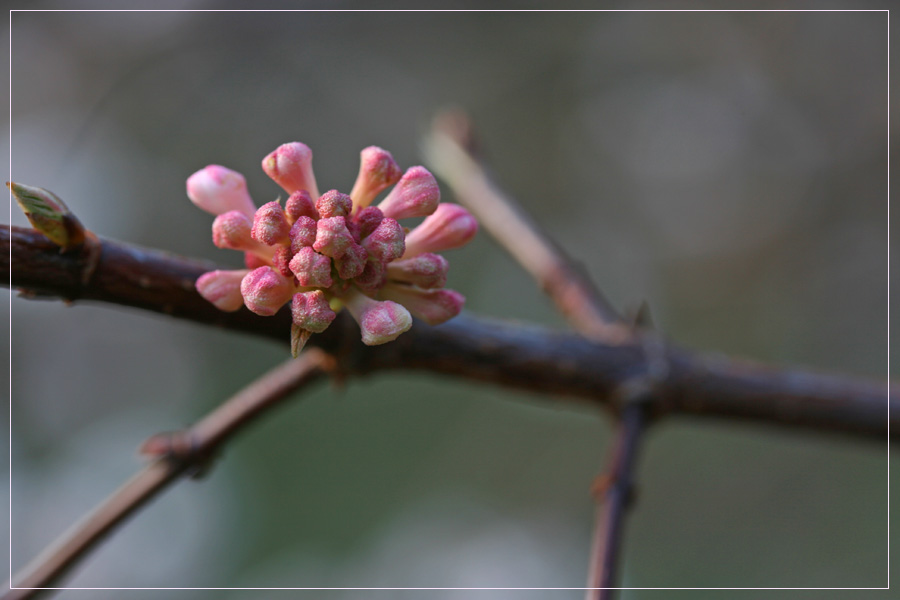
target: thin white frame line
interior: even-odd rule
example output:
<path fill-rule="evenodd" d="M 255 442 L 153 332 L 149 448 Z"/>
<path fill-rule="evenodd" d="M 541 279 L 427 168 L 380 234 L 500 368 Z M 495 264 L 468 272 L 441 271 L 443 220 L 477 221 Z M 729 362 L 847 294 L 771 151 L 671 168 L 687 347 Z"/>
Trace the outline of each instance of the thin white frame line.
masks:
<path fill-rule="evenodd" d="M 890 9 L 487 9 L 483 10 L 471 9 L 9 9 L 9 181 L 12 181 L 12 13 L 103 12 L 139 13 L 144 12 L 232 13 L 332 12 L 351 13 L 411 12 L 416 13 L 448 12 L 453 13 L 581 13 L 586 12 L 639 13 L 820 13 L 887 13 L 888 114 L 887 118 L 888 144 L 888 239 L 890 239 L 890 29 Z M 9 305 L 9 408 L 9 475 L 9 566 L 10 589 L 71 590 L 338 590 L 583 590 L 609 589 L 622 590 L 890 590 L 890 392 L 887 397 L 888 517 L 887 587 L 684 587 L 674 588 L 640 587 L 590 588 L 582 587 L 541 587 L 537 588 L 481 587 L 466 588 L 444 587 L 369 588 L 295 587 L 144 587 L 119 588 L 115 587 L 57 587 L 21 588 L 12 586 L 12 332 L 12 270 L 10 267 L 8 287 Z M 888 379 L 890 379 L 890 252 L 888 247 L 888 349 Z M 8 219 L 12 222 L 12 199 L 10 198 Z M 9 246 L 9 260 L 12 265 L 12 245 Z"/>
<path fill-rule="evenodd" d="M 890 179 L 891 163 L 890 156 L 891 138 L 890 115 L 891 110 L 890 93 L 890 10 L 887 10 L 888 14 L 887 41 L 888 50 L 887 55 L 888 76 L 887 97 L 887 172 L 888 238 L 887 258 L 888 270 L 888 300 L 887 317 L 888 325 L 887 330 L 888 334 L 887 355 L 888 353 L 887 376 L 890 381 L 890 288 L 890 200 Z M 890 590 L 890 480 L 890 440 L 891 430 L 890 407 L 890 394 L 888 390 L 887 399 L 887 414 L 888 434 L 887 438 L 888 452 L 888 471 L 887 475 L 888 489 L 888 545 L 887 554 L 888 562 L 887 585 Z"/>
<path fill-rule="evenodd" d="M 104 587 L 42 587 L 32 588 L 12 587 L 17 590 L 580 590 L 584 591 L 609 589 L 626 591 L 631 590 L 886 590 L 891 588 L 883 587 L 816 587 L 812 588 L 794 587 L 683 587 L 678 588 L 658 587 L 539 587 L 532 588 L 526 587 L 348 587 L 344 588 L 322 587 L 132 587 L 126 588 Z"/>
<path fill-rule="evenodd" d="M 8 297 L 9 305 L 8 315 L 9 323 L 8 361 L 9 375 L 8 381 L 9 395 L 9 404 L 8 408 L 9 420 L 8 425 L 9 429 L 8 436 L 9 451 L 8 458 L 9 468 L 8 477 L 9 481 L 8 498 L 9 520 L 9 551 L 8 558 L 9 580 L 11 586 L 13 573 L 12 566 L 12 461 L 12 440 L 13 436 L 12 427 L 12 289 L 12 243 L 9 247 L 9 265 Z M 9 101 L 8 158 L 9 162 L 8 181 L 12 181 L 12 22 L 13 10 L 9 12 L 9 58 L 8 91 Z M 8 208 L 8 222 L 12 223 L 12 194 L 10 189 Z"/>
<path fill-rule="evenodd" d="M 253 12 L 259 13 L 302 12 L 376 13 L 380 12 L 429 13 L 435 12 L 468 13 L 562 13 L 607 12 L 617 13 L 632 12 L 642 13 L 719 12 L 730 13 L 734 12 L 749 13 L 772 12 L 834 13 L 849 12 L 863 13 L 870 12 L 889 12 L 891 9 L 9 9 L 14 12 L 138 12 L 235 13 Z"/>

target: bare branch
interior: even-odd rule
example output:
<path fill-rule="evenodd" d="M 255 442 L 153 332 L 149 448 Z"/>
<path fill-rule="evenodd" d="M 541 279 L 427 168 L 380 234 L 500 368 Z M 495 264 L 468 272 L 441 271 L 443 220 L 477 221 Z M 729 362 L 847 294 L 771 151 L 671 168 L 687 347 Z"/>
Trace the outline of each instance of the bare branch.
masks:
<path fill-rule="evenodd" d="M 470 129 L 467 118 L 462 113 L 447 113 L 437 118 L 425 145 L 427 162 L 449 185 L 459 202 L 468 208 L 491 234 L 535 279 L 577 331 L 596 339 L 616 340 L 628 335 L 622 330 L 617 313 L 601 292 L 587 278 L 580 267 L 531 220 L 489 177 L 484 167 L 475 158 L 469 149 Z"/>
<path fill-rule="evenodd" d="M 339 357 L 343 371 L 360 374 L 389 369 L 413 369 L 466 377 L 529 391 L 568 395 L 609 409 L 614 393 L 624 382 L 649 373 L 658 361 L 648 358 L 647 347 L 659 346 L 669 370 L 658 388 L 658 401 L 650 408 L 652 418 L 674 413 L 757 421 L 821 431 L 839 431 L 881 441 L 887 438 L 889 416 L 894 440 L 900 440 L 900 385 L 791 369 L 781 369 L 744 361 L 697 353 L 662 343 L 649 332 L 632 332 L 630 338 L 615 344 L 540 328 L 463 315 L 435 328 L 418 323 L 394 342 L 373 349 L 361 343 L 357 326 L 341 314 L 329 329 L 312 337 L 309 343 Z M 12 285 L 31 295 L 112 302 L 275 339 L 289 349 L 290 311 L 285 310 L 273 317 L 259 317 L 245 309 L 232 313 L 221 312 L 195 292 L 192 282 L 214 265 L 100 238 L 101 254 L 90 281 L 80 282 L 86 259 L 76 251 L 60 255 L 58 248 L 41 235 L 29 229 L 1 227 L 0 252 L 5 258 L 12 248 Z M 0 268 L 2 281 L 9 281 L 10 267 L 4 260 Z"/>
<path fill-rule="evenodd" d="M 586 600 L 609 600 L 613 595 L 622 543 L 625 516 L 633 501 L 633 474 L 640 440 L 647 424 L 646 399 L 633 398 L 624 409 L 619 420 L 614 444 L 608 470 L 595 484 L 594 493 L 597 499 L 597 506 L 589 569 Z"/>
<path fill-rule="evenodd" d="M 35 597 L 49 589 L 130 516 L 183 475 L 202 467 L 215 453 L 218 448 L 259 416 L 296 391 L 318 380 L 333 367 L 333 358 L 318 349 L 311 349 L 295 360 L 290 360 L 269 372 L 228 400 L 187 431 L 177 434 L 177 438 L 187 442 L 182 445 L 173 445 L 166 451 L 160 444 L 162 436 L 151 438 L 143 447 L 154 449 L 160 457 L 138 473 L 56 541 L 15 576 L 8 592 L 2 596 L 2 600 L 18 600 Z"/>

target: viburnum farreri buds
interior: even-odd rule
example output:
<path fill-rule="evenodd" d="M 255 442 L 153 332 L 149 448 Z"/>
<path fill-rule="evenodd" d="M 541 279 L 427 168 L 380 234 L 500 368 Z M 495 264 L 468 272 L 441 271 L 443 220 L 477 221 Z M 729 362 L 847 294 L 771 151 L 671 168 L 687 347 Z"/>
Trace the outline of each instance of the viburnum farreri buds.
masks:
<path fill-rule="evenodd" d="M 247 269 L 206 273 L 195 282 L 198 292 L 222 311 L 236 311 L 243 305 L 259 315 L 272 316 L 290 302 L 293 323 L 291 338 L 292 354 L 297 355 L 312 333 L 324 332 L 339 312 L 345 306 L 359 324 L 365 345 L 379 345 L 393 340 L 411 327 L 413 315 L 432 325 L 440 324 L 460 313 L 466 298 L 457 292 L 443 289 L 447 278 L 448 261 L 434 252 L 460 247 L 473 238 L 478 223 L 462 206 L 441 203 L 438 185 L 430 171 L 418 165 L 402 172 L 389 152 L 374 146 L 362 150 L 360 171 L 349 196 L 334 189 L 319 195 L 312 166 L 312 152 L 305 144 L 294 142 L 282 145 L 262 161 L 263 170 L 290 195 L 282 207 L 280 199 L 255 208 L 242 175 L 219 165 L 210 165 L 191 176 L 187 182 L 188 196 L 197 206 L 217 216 L 213 224 L 213 241 L 217 247 L 243 251 Z M 409 232 L 398 220 L 426 216 L 419 226 Z M 391 185 L 395 186 L 377 206 L 370 206 L 379 194 Z"/>

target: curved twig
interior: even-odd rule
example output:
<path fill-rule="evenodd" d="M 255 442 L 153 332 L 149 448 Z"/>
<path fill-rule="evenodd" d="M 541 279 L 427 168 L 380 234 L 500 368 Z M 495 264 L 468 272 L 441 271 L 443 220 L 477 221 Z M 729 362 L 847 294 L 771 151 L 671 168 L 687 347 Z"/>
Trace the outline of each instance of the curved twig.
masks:
<path fill-rule="evenodd" d="M 182 476 L 204 467 L 220 446 L 244 428 L 258 416 L 294 392 L 320 379 L 333 365 L 333 358 L 319 350 L 311 349 L 295 360 L 290 360 L 269 372 L 228 400 L 188 430 L 178 433 L 177 437 L 188 442 L 181 448 L 163 448 L 159 442 L 164 436 L 154 436 L 143 447 L 159 457 L 139 472 L 63 535 L 15 576 L 2 600 L 21 600 L 41 594 L 72 569 L 85 556 L 130 516 Z"/>
<path fill-rule="evenodd" d="M 471 151 L 471 132 L 467 117 L 460 112 L 448 112 L 439 116 L 426 140 L 424 149 L 428 163 L 450 186 L 459 202 L 467 207 L 490 233 L 539 284 L 577 331 L 592 338 L 614 340 L 624 335 L 618 314 L 602 293 L 593 284 L 578 265 L 547 235 L 490 179 L 485 168 L 476 160 Z"/>

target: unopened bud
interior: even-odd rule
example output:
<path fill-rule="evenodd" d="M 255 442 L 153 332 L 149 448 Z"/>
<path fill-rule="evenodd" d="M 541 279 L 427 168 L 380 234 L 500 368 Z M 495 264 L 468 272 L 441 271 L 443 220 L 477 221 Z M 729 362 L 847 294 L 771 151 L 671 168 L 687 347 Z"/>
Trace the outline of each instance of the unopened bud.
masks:
<path fill-rule="evenodd" d="M 188 197 L 198 207 L 214 215 L 219 215 L 229 211 L 237 210 L 252 219 L 255 211 L 255 206 L 248 192 L 244 176 L 234 171 L 219 165 L 209 165 L 189 177 L 186 184 Z"/>
<path fill-rule="evenodd" d="M 458 315 L 461 311 L 465 302 L 465 296 L 453 290 L 439 289 L 423 290 L 409 286 L 388 283 L 379 292 L 380 297 L 403 304 L 413 315 L 431 325 L 438 325 Z"/>
<path fill-rule="evenodd" d="M 257 244 L 251 237 L 252 224 L 249 218 L 242 212 L 235 210 L 218 215 L 213 222 L 212 231 L 213 243 L 218 248 L 238 250 L 251 250 L 256 248 Z"/>
<path fill-rule="evenodd" d="M 376 146 L 371 146 L 361 150 L 361 157 L 359 174 L 350 194 L 353 200 L 354 207 L 359 210 L 368 206 L 380 192 L 400 179 L 402 172 L 390 153 L 383 149 Z"/>
<path fill-rule="evenodd" d="M 351 197 L 336 190 L 330 190 L 322 195 L 316 202 L 316 208 L 321 218 L 339 217 L 348 217 L 352 211 L 353 205 Z"/>
<path fill-rule="evenodd" d="M 248 309 L 257 314 L 264 316 L 273 316 L 284 304 L 289 301 L 294 291 L 293 283 L 270 267 L 264 266 L 252 271 L 243 278 L 241 285 L 241 293 Z"/>
<path fill-rule="evenodd" d="M 387 275 L 390 280 L 410 284 L 425 289 L 442 288 L 446 283 L 449 264 L 445 258 L 439 255 L 431 253 L 425 253 L 414 257 L 390 262 L 387 266 Z"/>
<path fill-rule="evenodd" d="M 320 289 L 314 291 L 294 294 L 292 302 L 292 315 L 294 324 L 313 333 L 319 333 L 323 331 L 329 326 L 336 316 L 324 294 Z"/>
<path fill-rule="evenodd" d="M 299 285 L 305 287 L 328 287 L 332 285 L 331 268 L 331 261 L 329 257 L 318 253 L 311 247 L 304 247 L 290 260 L 290 269 L 297 278 Z"/>
<path fill-rule="evenodd" d="M 262 166 L 267 175 L 290 194 L 303 189 L 308 192 L 312 198 L 318 198 L 318 191 L 312 165 L 312 152 L 307 145 L 298 142 L 293 142 L 282 145 L 266 157 L 262 162 Z"/>
<path fill-rule="evenodd" d="M 290 278 L 294 278 L 294 273 L 290 270 L 289 263 L 293 257 L 290 248 L 283 246 L 279 246 L 275 252 L 272 259 L 272 265 L 275 270 L 285 277 Z"/>
<path fill-rule="evenodd" d="M 360 325 L 363 343 L 370 346 L 383 344 L 392 341 L 412 326 L 412 318 L 409 312 L 401 305 L 391 301 L 377 301 L 355 291 L 345 298 L 346 306 L 354 318 Z"/>
<path fill-rule="evenodd" d="M 301 248 L 311 246 L 315 243 L 317 235 L 317 226 L 316 221 L 307 216 L 300 216 L 296 220 L 289 233 L 292 254 L 299 252 Z"/>
<path fill-rule="evenodd" d="M 434 177 L 425 167 L 418 166 L 409 168 L 398 183 L 378 206 L 385 216 L 399 220 L 401 219 L 427 216 L 434 213 L 440 202 L 440 190 Z"/>
<path fill-rule="evenodd" d="M 278 201 L 274 201 L 265 204 L 256 211 L 253 221 L 251 233 L 252 238 L 261 243 L 271 246 L 278 244 L 287 245 L 291 242 L 288 236 L 291 226 L 283 210 Z"/>
<path fill-rule="evenodd" d="M 317 223 L 317 234 L 316 241 L 313 245 L 314 249 L 321 253 L 334 258 L 338 258 L 342 256 L 354 241 L 352 236 L 346 226 L 345 217 L 337 216 L 339 217 L 322 218 Z"/>
<path fill-rule="evenodd" d="M 222 311 L 231 312 L 239 310 L 243 305 L 244 301 L 241 292 L 241 281 L 250 272 L 246 270 L 216 270 L 202 275 L 197 279 L 195 286 L 199 294 Z"/>
<path fill-rule="evenodd" d="M 375 230 L 367 237 L 363 239 L 362 244 L 368 252 L 370 257 L 386 263 L 401 257 L 405 249 L 405 232 L 396 220 L 389 218 L 384 218 Z"/>
<path fill-rule="evenodd" d="M 363 271 L 368 258 L 368 253 L 366 249 L 359 244 L 353 243 L 339 259 L 335 259 L 335 263 L 338 269 L 339 276 L 343 279 L 351 279 L 360 275 Z"/>
<path fill-rule="evenodd" d="M 63 201 L 51 192 L 42 188 L 7 182 L 7 186 L 12 193 L 21 209 L 31 224 L 33 228 L 40 232 L 63 250 L 67 250 L 82 244 L 85 240 L 85 229 L 78 219 L 69 210 Z"/>
<path fill-rule="evenodd" d="M 290 222 L 294 223 L 299 217 L 304 216 L 317 220 L 319 215 L 315 207 L 315 203 L 312 199 L 309 193 L 305 190 L 300 190 L 291 194 L 285 204 L 284 210 Z"/>
<path fill-rule="evenodd" d="M 406 250 L 403 258 L 411 257 L 427 252 L 436 252 L 460 247 L 470 241 L 477 231 L 478 227 L 476 219 L 464 208 L 458 205 L 450 203 L 441 203 L 435 212 L 409 233 L 406 238 Z"/>
<path fill-rule="evenodd" d="M 360 238 L 363 239 L 370 235 L 378 226 L 384 218 L 384 215 L 379 208 L 370 206 L 360 210 L 355 217 L 355 221 L 358 225 Z"/>

